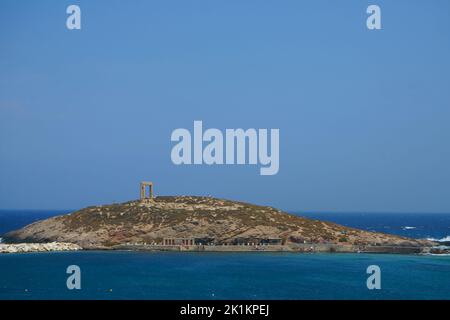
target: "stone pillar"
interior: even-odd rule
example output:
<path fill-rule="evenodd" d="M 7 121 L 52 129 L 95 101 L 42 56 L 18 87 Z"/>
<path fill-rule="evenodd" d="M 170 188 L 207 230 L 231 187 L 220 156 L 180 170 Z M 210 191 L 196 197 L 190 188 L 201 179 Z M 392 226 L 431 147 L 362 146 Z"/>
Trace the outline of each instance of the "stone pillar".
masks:
<path fill-rule="evenodd" d="M 140 188 L 140 199 L 141 201 L 145 199 L 145 184 L 142 182 L 141 181 Z"/>

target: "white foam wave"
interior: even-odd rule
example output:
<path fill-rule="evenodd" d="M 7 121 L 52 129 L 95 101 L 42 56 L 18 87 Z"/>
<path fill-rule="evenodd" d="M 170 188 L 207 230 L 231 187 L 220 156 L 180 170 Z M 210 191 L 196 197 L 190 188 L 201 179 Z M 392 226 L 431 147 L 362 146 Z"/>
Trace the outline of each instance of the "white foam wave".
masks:
<path fill-rule="evenodd" d="M 450 235 L 448 236 L 447 236 L 443 238 L 440 239 L 432 238 L 431 237 L 429 238 L 426 239 L 430 241 L 443 242 L 450 242 Z"/>
<path fill-rule="evenodd" d="M 402 227 L 403 230 L 407 230 L 416 229 L 416 227 L 410 226 L 406 226 Z"/>

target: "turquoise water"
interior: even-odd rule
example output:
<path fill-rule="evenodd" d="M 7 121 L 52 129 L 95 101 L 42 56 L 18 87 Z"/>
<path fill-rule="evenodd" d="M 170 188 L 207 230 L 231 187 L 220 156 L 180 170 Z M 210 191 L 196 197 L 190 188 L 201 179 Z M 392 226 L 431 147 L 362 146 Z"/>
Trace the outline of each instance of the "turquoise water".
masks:
<path fill-rule="evenodd" d="M 361 254 L 304 254 L 282 253 L 167 253 L 129 252 L 93 252 L 10 254 L 0 255 L 0 299 L 450 299 L 450 256 L 377 255 Z M 73 264 L 80 266 L 82 290 L 69 291 L 66 286 L 66 267 Z M 375 264 L 381 267 L 381 290 L 368 290 L 366 286 L 366 267 Z"/>
<path fill-rule="evenodd" d="M 243 253 L 157 253 L 134 252 L 68 252 L 62 253 L 0 254 L 0 299 L 450 299 L 450 256 L 443 256 L 341 254 Z M 362 214 L 317 213 L 306 215 L 314 218 L 327 220 L 367 230 L 373 230 L 418 238 L 450 239 L 450 214 Z M 0 210 L 0 234 L 23 226 L 34 221 L 66 212 L 54 211 L 14 211 Z M 82 290 L 69 291 L 66 286 L 66 267 L 73 264 L 80 266 L 82 274 Z M 382 289 L 369 291 L 366 286 L 366 267 L 373 264 L 380 265 L 382 274 Z"/>

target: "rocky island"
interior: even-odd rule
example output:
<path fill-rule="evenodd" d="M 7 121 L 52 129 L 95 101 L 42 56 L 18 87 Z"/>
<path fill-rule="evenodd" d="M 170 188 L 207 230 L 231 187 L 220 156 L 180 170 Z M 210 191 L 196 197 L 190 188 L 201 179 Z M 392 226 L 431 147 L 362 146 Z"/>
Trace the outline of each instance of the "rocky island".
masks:
<path fill-rule="evenodd" d="M 209 197 L 191 196 L 162 196 L 146 198 L 141 191 L 141 199 L 123 203 L 88 207 L 69 214 L 55 217 L 33 223 L 19 230 L 10 232 L 3 236 L 6 243 L 42 243 L 57 242 L 74 244 L 84 249 L 160 250 L 195 251 L 276 251 L 314 252 L 374 252 L 397 253 L 428 253 L 435 244 L 430 241 L 411 239 L 382 233 L 370 232 L 347 227 L 333 223 L 310 219 L 286 213 L 271 207 Z"/>

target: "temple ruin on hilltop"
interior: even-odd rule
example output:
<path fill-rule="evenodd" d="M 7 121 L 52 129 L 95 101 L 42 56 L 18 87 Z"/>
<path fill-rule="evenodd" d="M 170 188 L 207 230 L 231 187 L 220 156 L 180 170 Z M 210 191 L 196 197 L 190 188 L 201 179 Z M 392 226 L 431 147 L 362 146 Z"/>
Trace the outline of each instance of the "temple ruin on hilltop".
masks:
<path fill-rule="evenodd" d="M 140 201 L 143 202 L 148 202 L 152 201 L 154 197 L 153 190 L 153 183 L 151 182 L 146 182 L 144 181 L 140 183 Z M 147 194 L 147 190 L 148 188 L 148 192 Z"/>

